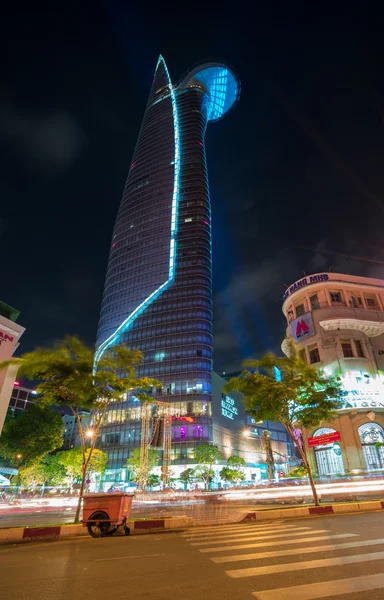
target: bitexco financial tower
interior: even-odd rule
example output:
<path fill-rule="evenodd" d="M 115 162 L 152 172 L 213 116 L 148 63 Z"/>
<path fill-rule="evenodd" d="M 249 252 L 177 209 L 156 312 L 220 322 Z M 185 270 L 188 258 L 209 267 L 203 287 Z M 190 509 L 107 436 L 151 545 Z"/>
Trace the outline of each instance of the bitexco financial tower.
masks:
<path fill-rule="evenodd" d="M 194 443 L 211 440 L 212 312 L 211 214 L 204 138 L 207 124 L 223 117 L 238 100 L 240 91 L 239 80 L 225 64 L 213 62 L 197 66 L 176 86 L 172 85 L 164 59 L 160 56 L 157 64 L 150 94 L 117 217 L 112 239 L 98 330 L 96 360 L 112 345 L 121 344 L 140 349 L 146 357 L 137 374 L 158 378 L 163 384 L 162 400 L 174 402 L 186 421 L 173 427 L 174 460 L 183 462 Z M 123 467 L 130 452 L 140 444 L 140 408 L 134 397 L 114 405 L 108 413 L 108 422 L 115 427 L 104 427 L 102 433 L 102 447 L 108 448 L 109 468 L 118 469 Z"/>

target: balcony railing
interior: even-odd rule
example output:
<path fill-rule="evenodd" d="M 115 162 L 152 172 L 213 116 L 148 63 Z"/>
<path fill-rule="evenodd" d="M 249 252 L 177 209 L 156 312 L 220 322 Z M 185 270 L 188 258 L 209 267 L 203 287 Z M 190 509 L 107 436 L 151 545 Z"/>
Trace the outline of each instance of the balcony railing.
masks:
<path fill-rule="evenodd" d="M 354 306 L 352 302 L 347 303 L 343 301 L 341 302 L 333 302 L 329 304 L 325 302 L 320 302 L 306 310 L 301 314 L 305 314 L 307 312 L 313 312 L 322 309 L 338 309 L 338 308 L 350 311 L 350 317 L 354 312 L 356 318 L 363 318 L 362 314 L 369 310 L 369 313 L 375 312 L 380 313 L 378 320 L 383 320 L 383 310 L 377 305 L 373 307 L 361 306 Z M 288 321 L 290 324 L 293 320 L 302 315 L 297 315 L 296 318 L 294 314 L 290 315 L 288 314 Z"/>

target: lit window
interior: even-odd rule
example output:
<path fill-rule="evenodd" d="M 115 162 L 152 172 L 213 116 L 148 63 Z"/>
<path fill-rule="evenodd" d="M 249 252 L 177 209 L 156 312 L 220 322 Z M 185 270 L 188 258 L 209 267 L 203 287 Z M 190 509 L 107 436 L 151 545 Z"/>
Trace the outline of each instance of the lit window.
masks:
<path fill-rule="evenodd" d="M 191 218 L 187 218 L 183 221 L 186 222 L 192 222 L 193 219 Z"/>
<path fill-rule="evenodd" d="M 342 340 L 341 343 L 343 354 L 344 357 L 347 358 L 353 358 L 354 356 L 351 342 L 349 341 L 351 340 Z"/>

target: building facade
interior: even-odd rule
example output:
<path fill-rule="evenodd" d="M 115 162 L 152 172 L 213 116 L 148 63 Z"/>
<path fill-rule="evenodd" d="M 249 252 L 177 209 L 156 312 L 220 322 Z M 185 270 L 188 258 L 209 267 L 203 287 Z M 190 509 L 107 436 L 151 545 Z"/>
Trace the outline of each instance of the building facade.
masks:
<path fill-rule="evenodd" d="M 173 429 L 174 453 L 182 459 L 197 442 L 212 441 L 212 304 L 211 213 L 205 147 L 205 134 L 207 125 L 222 118 L 238 100 L 240 89 L 239 81 L 227 66 L 214 62 L 195 67 L 176 85 L 172 85 L 164 59 L 160 57 L 157 64 L 148 101 L 125 187 L 113 234 L 100 317 L 95 358 L 96 363 L 107 349 L 117 343 L 140 349 L 145 357 L 144 363 L 138 370 L 138 375 L 155 377 L 163 383 L 161 399 L 172 403 L 181 419 L 188 417 L 193 419 L 193 426 L 185 431 L 176 419 Z M 130 395 L 122 402 L 114 404 L 106 416 L 106 421 L 101 433 L 101 446 L 109 455 L 109 468 L 112 472 L 123 468 L 131 451 L 140 444 L 140 404 L 134 396 Z"/>
<path fill-rule="evenodd" d="M 384 448 L 376 443 L 384 440 L 384 280 L 333 273 L 319 273 L 301 279 L 287 289 L 283 303 L 283 311 L 288 323 L 286 335 L 282 348 L 286 355 L 289 351 L 288 339 L 294 339 L 304 360 L 323 370 L 325 374 L 340 376 L 344 392 L 343 403 L 336 418 L 329 422 L 322 422 L 316 430 L 305 431 L 305 438 L 334 433 L 337 442 L 315 446 L 309 450 L 312 466 L 322 476 L 335 475 L 347 472 L 374 471 L 384 468 Z"/>
<path fill-rule="evenodd" d="M 19 381 L 15 381 L 11 396 L 9 403 L 9 408 L 15 417 L 18 413 L 28 409 L 35 403 L 36 399 L 36 390 L 28 388 L 22 385 Z"/>
<path fill-rule="evenodd" d="M 0 301 L 0 362 L 6 361 L 11 359 L 19 344 L 19 340 L 26 329 L 16 322 L 19 315 L 19 311 Z M 11 365 L 7 368 L 0 371 L 0 435 L 2 430 L 9 404 L 17 372 L 17 367 Z"/>

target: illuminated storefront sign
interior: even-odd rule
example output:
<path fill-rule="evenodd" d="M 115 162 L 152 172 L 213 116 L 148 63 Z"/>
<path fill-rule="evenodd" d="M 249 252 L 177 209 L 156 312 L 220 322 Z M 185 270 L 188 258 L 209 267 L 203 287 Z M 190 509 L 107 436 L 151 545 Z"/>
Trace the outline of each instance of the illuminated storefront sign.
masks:
<path fill-rule="evenodd" d="M 238 411 L 235 405 L 235 401 L 231 398 L 228 396 L 224 396 L 221 401 L 221 412 L 223 416 L 232 420 L 237 416 L 238 416 Z"/>
<path fill-rule="evenodd" d="M 384 379 L 382 375 L 378 375 L 373 378 L 369 373 L 365 373 L 361 371 L 348 371 L 345 375 L 341 376 L 342 385 L 344 389 L 343 400 L 343 404 L 340 410 L 348 410 L 366 408 L 384 408 Z"/>

